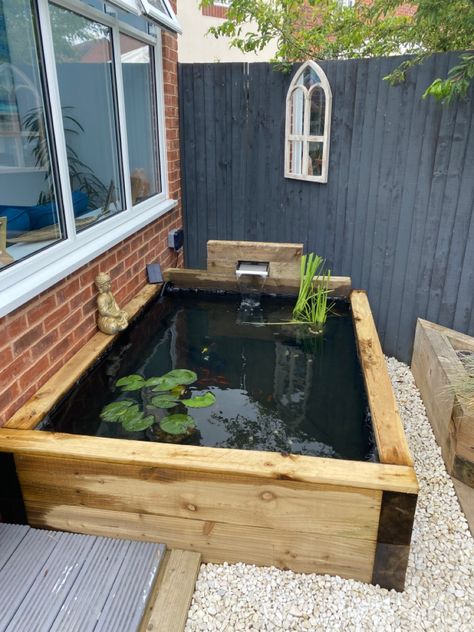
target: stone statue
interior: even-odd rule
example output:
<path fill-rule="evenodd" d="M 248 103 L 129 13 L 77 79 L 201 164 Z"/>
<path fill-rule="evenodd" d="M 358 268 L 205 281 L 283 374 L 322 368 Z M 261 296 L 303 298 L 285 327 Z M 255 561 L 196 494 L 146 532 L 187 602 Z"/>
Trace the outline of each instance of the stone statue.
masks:
<path fill-rule="evenodd" d="M 128 324 L 128 314 L 119 308 L 111 291 L 111 280 L 109 275 L 105 273 L 99 273 L 95 280 L 95 284 L 99 292 L 97 299 L 97 303 L 99 314 L 97 323 L 99 330 L 107 334 L 114 334 L 127 328 Z"/>

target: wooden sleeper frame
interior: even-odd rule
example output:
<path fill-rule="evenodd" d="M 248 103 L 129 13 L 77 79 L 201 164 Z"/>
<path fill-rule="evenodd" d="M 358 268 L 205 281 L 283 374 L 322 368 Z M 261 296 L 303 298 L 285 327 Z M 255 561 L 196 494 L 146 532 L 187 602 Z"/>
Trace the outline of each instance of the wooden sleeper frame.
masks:
<path fill-rule="evenodd" d="M 418 485 L 368 301 L 364 291 L 351 291 L 350 298 L 359 353 L 379 455 L 380 463 L 359 462 L 265 452 L 150 443 L 35 431 L 36 425 L 108 346 L 113 338 L 99 333 L 28 401 L 0 430 L 0 450 L 14 454 L 29 524 L 37 527 L 164 542 L 168 547 L 198 551 L 204 562 L 242 562 L 307 572 L 325 573 L 377 584 L 386 588 L 403 589 L 418 489 Z M 228 289 L 237 287 L 232 267 L 240 259 L 254 259 L 257 252 L 270 262 L 270 289 L 296 295 L 298 288 L 295 261 L 299 262 L 302 246 L 293 244 L 265 244 L 265 248 L 246 242 L 210 242 L 209 271 L 167 270 L 164 278 L 181 287 Z M 133 315 L 156 293 L 156 286 L 147 286 L 126 309 Z M 350 278 L 332 278 L 332 285 L 340 296 L 350 294 Z M 274 272 L 283 261 L 280 278 Z M 244 256 L 251 248 L 254 256 Z"/>

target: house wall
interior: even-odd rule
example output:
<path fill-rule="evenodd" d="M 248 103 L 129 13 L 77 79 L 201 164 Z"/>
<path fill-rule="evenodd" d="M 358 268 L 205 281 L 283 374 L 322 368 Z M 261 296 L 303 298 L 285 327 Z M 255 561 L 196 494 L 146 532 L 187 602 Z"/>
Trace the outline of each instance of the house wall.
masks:
<path fill-rule="evenodd" d="M 216 38 L 212 35 L 207 35 L 208 29 L 213 26 L 217 26 L 223 22 L 226 9 L 221 6 L 199 8 L 200 0 L 184 0 L 179 3 L 177 16 L 183 29 L 183 34 L 179 36 L 179 61 L 188 63 L 209 62 L 244 62 L 269 61 L 274 55 L 276 51 L 276 44 L 270 44 L 262 51 L 255 53 L 244 53 L 238 49 L 229 46 L 229 39 L 222 37 Z M 250 26 L 247 30 L 251 30 Z"/>
<path fill-rule="evenodd" d="M 285 97 L 293 75 L 277 73 L 269 64 L 181 64 L 180 82 L 183 183 L 187 267 L 206 267 L 206 241 L 212 239 L 297 242 L 325 257 L 334 275 L 351 276 L 353 287 L 367 290 L 385 352 L 409 362 L 417 316 L 472 335 L 474 331 L 474 194 L 472 166 L 474 162 L 474 93 L 472 88 L 468 98 L 444 107 L 433 99 L 422 99 L 423 91 L 437 77 L 444 77 L 457 58 L 455 54 L 434 56 L 408 74 L 406 83 L 392 87 L 383 78 L 405 58 L 390 58 L 320 62 L 332 87 L 333 105 L 328 184 L 284 178 Z"/>
<path fill-rule="evenodd" d="M 96 333 L 96 309 L 94 279 L 99 271 L 107 271 L 112 275 L 113 290 L 119 304 L 123 306 L 146 284 L 145 263 L 159 262 L 164 268 L 177 263 L 175 254 L 167 248 L 167 232 L 182 225 L 181 206 L 177 72 L 177 38 L 169 33 L 163 33 L 163 69 L 169 191 L 170 198 L 178 200 L 177 207 L 140 231 L 129 237 L 21 307 L 0 320 L 0 426 L 28 399 L 88 340 Z"/>

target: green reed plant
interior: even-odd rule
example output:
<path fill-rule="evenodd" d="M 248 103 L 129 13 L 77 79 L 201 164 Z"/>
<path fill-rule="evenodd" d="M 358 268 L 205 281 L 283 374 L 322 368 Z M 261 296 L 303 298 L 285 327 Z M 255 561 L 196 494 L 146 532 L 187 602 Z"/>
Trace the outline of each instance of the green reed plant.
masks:
<path fill-rule="evenodd" d="M 324 271 L 324 259 L 314 253 L 310 253 L 307 255 L 303 255 L 301 259 L 300 278 L 300 285 L 299 292 L 296 303 L 293 310 L 293 321 L 296 323 L 307 323 L 313 331 L 320 332 L 325 323 L 331 306 L 328 304 L 329 284 L 331 276 L 330 270 Z"/>

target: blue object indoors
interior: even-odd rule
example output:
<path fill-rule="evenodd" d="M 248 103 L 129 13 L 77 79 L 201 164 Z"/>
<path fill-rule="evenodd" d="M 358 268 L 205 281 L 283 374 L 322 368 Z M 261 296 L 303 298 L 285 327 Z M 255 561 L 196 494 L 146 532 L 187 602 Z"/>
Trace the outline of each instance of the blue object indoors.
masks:
<path fill-rule="evenodd" d="M 30 230 L 35 230 L 50 226 L 58 223 L 58 215 L 55 201 L 46 204 L 33 206 L 12 206 L 0 205 L 0 216 L 7 216 L 7 238 L 14 238 Z M 74 214 L 77 218 L 88 211 L 89 198 L 83 191 L 73 191 L 72 195 Z"/>
<path fill-rule="evenodd" d="M 7 217 L 7 238 L 13 238 L 24 232 L 30 230 L 30 218 L 28 210 L 28 207 L 12 207 L 0 206 L 0 216 Z"/>
<path fill-rule="evenodd" d="M 44 227 L 53 225 L 58 222 L 58 216 L 56 204 L 54 201 L 46 204 L 34 206 L 29 208 L 31 229 L 36 230 Z M 88 196 L 81 191 L 73 191 L 72 195 L 74 214 L 77 217 L 88 211 Z"/>

